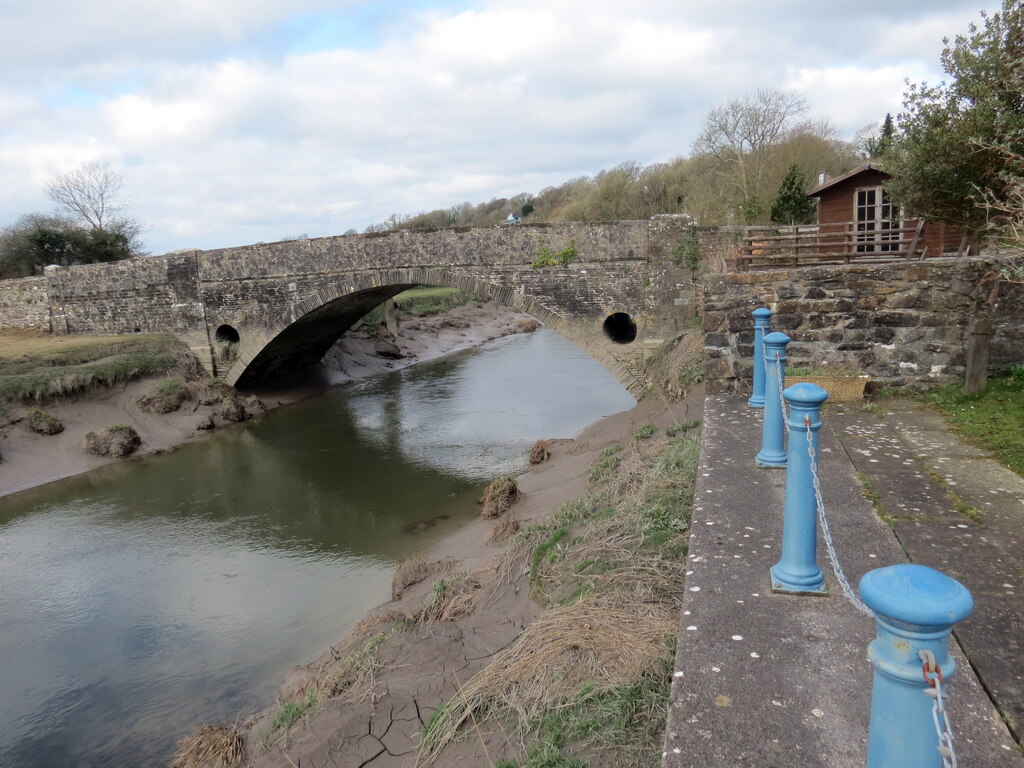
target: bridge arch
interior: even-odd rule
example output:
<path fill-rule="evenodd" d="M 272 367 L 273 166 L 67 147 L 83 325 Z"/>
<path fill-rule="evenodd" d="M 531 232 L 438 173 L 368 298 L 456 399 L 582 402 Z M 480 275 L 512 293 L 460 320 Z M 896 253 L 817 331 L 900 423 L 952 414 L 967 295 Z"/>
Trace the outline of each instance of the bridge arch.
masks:
<path fill-rule="evenodd" d="M 224 376 L 225 382 L 243 389 L 275 376 L 319 361 L 331 346 L 358 320 L 375 307 L 405 290 L 420 285 L 437 285 L 461 289 L 499 302 L 515 310 L 528 314 L 564 336 L 589 354 L 635 396 L 639 396 L 645 384 L 611 352 L 612 341 L 601 331 L 605 316 L 590 318 L 570 318 L 547 307 L 522 292 L 464 274 L 455 274 L 442 268 L 407 268 L 358 273 L 319 288 L 310 295 L 291 304 L 279 322 L 259 325 L 219 318 L 215 324 L 237 328 L 240 336 L 234 359 Z M 616 307 L 610 313 L 636 312 L 636 308 Z"/>

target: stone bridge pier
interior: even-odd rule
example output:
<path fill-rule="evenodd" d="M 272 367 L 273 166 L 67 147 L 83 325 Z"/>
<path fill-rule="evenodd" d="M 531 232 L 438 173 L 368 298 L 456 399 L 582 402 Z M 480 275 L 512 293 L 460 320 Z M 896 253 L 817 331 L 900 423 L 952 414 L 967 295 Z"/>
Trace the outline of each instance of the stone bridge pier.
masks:
<path fill-rule="evenodd" d="M 643 389 L 642 363 L 645 352 L 690 323 L 696 311 L 693 275 L 676 254 L 690 221 L 684 216 L 661 216 L 645 221 L 549 224 L 395 232 L 332 237 L 169 254 L 106 264 L 46 268 L 44 277 L 0 282 L 0 315 L 8 326 L 44 325 L 54 333 L 170 332 L 184 340 L 211 374 L 243 389 L 315 362 L 356 321 L 385 300 L 415 285 L 443 285 L 468 290 L 529 314 L 559 332 L 593 356 L 635 395 Z M 576 256 L 564 266 L 533 267 L 541 252 L 557 253 L 571 247 Z M 217 352 L 228 342 L 235 352 L 226 362 Z"/>

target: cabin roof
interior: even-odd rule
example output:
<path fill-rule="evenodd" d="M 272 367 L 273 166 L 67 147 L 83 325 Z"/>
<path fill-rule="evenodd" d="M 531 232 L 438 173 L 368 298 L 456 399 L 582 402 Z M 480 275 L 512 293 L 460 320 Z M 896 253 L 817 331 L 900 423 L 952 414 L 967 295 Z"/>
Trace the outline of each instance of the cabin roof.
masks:
<path fill-rule="evenodd" d="M 856 176 L 871 170 L 884 174 L 887 178 L 891 175 L 886 172 L 876 163 L 868 162 L 834 178 L 830 178 L 807 193 L 807 197 L 816 197 L 836 185 L 849 180 Z"/>

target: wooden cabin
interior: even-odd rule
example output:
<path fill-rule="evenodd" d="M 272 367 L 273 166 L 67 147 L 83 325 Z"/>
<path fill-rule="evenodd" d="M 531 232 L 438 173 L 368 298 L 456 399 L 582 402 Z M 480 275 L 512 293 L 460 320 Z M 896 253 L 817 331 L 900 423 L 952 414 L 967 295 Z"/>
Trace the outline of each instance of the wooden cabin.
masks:
<path fill-rule="evenodd" d="M 960 228 L 941 222 L 902 218 L 881 185 L 891 177 L 876 164 L 870 162 L 837 177 L 823 180 L 807 194 L 819 200 L 817 225 L 775 225 L 746 227 L 735 266 L 740 270 L 821 264 L 876 263 L 970 253 L 971 247 Z"/>
<path fill-rule="evenodd" d="M 917 228 L 918 220 L 900 218 L 882 185 L 891 176 L 876 165 L 869 162 L 842 175 L 822 181 L 818 186 L 808 192 L 808 197 L 818 197 L 818 224 L 823 232 L 851 223 L 858 234 L 857 252 L 882 254 L 896 250 L 906 250 L 894 246 L 895 230 Z M 943 222 L 924 221 L 912 256 L 937 256 L 949 253 L 962 253 L 967 246 L 961 229 Z"/>

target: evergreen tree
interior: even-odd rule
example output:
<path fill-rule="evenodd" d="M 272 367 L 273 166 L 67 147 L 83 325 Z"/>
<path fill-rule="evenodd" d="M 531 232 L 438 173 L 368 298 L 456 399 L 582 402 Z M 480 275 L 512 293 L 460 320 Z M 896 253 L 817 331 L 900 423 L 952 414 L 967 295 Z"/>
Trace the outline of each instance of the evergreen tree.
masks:
<path fill-rule="evenodd" d="M 872 156 L 881 156 L 885 154 L 891 146 L 894 136 L 894 122 L 891 114 L 887 112 L 884 119 L 879 137 L 877 141 L 877 146 L 876 150 Z"/>
<path fill-rule="evenodd" d="M 815 201 L 807 196 L 805 177 L 798 165 L 793 163 L 789 167 L 781 183 L 771 207 L 771 222 L 779 224 L 808 224 L 813 222 L 816 210 Z"/>

